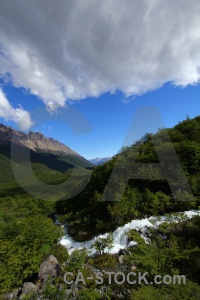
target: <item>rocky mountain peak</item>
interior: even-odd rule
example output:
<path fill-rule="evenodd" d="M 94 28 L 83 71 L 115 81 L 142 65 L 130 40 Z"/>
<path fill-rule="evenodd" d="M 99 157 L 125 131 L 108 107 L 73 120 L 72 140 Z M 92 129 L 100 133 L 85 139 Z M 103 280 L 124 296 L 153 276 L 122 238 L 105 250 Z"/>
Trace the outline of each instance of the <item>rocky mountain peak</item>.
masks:
<path fill-rule="evenodd" d="M 45 140 L 45 136 L 40 132 L 32 132 L 31 130 L 28 134 L 30 140 L 35 141 L 39 139 L 40 140 Z"/>
<path fill-rule="evenodd" d="M 62 143 L 52 138 L 49 138 L 44 135 L 40 132 L 33 132 L 31 131 L 27 134 L 24 133 L 16 130 L 9 126 L 4 125 L 0 123 L 0 145 L 8 145 L 12 142 L 21 146 L 27 147 L 35 151 L 40 150 L 47 152 L 59 153 L 63 153 L 69 155 L 79 156 L 80 158 L 80 155 Z"/>

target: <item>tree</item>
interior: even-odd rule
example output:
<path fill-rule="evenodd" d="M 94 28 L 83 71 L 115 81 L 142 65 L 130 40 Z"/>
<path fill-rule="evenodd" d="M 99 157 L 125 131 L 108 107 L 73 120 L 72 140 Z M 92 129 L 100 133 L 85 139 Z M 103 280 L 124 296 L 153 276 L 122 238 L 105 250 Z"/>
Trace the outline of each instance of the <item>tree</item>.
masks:
<path fill-rule="evenodd" d="M 78 250 L 79 249 L 74 250 L 71 255 L 70 258 L 69 265 L 68 263 L 67 269 L 69 269 L 73 272 L 78 270 L 78 269 L 82 268 L 84 264 L 87 257 L 87 250 L 85 248 Z"/>
<path fill-rule="evenodd" d="M 24 279 L 28 278 L 34 273 L 38 272 L 41 263 L 51 253 L 52 247 L 59 240 L 62 235 L 62 231 L 61 228 L 55 225 L 52 220 L 42 215 L 36 215 L 31 217 L 15 219 L 14 222 L 9 222 L 7 229 L 9 228 L 9 235 L 2 236 L 0 242 L 0 276 L 1 280 L 0 285 L 0 290 L 4 292 L 9 291 L 22 283 Z"/>
<path fill-rule="evenodd" d="M 109 234 L 105 237 L 100 237 L 96 238 L 95 242 L 91 245 L 91 248 L 95 248 L 96 251 L 98 251 L 100 255 L 104 254 L 104 253 L 106 249 L 109 250 L 113 248 L 113 237 L 111 233 Z"/>

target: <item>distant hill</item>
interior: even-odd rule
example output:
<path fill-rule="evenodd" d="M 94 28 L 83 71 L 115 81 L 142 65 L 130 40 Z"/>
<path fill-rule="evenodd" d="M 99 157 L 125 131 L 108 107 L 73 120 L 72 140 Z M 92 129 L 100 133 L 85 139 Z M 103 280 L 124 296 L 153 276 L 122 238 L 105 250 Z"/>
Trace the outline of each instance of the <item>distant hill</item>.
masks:
<path fill-rule="evenodd" d="M 27 134 L 16 130 L 10 127 L 0 124 L 0 196 L 15 193 L 20 193 L 22 192 L 17 190 L 18 184 L 13 173 L 10 156 L 11 150 L 11 145 L 14 145 L 16 154 L 13 162 L 16 164 L 17 168 L 21 174 L 26 174 L 28 163 L 25 153 L 27 153 L 26 148 L 30 149 L 30 158 L 33 171 L 37 178 L 42 182 L 56 185 L 66 181 L 74 168 L 79 172 L 80 176 L 77 176 L 77 183 L 83 178 L 83 174 L 87 174 L 89 168 L 93 166 L 92 163 L 87 160 L 67 146 L 52 138 L 48 138 L 39 132 L 30 132 Z M 30 183 L 30 178 L 25 178 L 29 185 Z"/>
<path fill-rule="evenodd" d="M 15 130 L 11 127 L 6 126 L 2 124 L 0 124 L 0 145 L 7 146 L 12 142 L 20 146 L 27 147 L 32 150 L 36 152 L 45 152 L 57 154 L 57 153 L 61 153 L 66 155 L 73 156 L 79 160 L 82 160 L 86 166 L 91 166 L 91 163 L 74 151 L 67 146 L 60 142 L 52 138 L 48 138 L 45 136 L 40 132 L 29 132 L 28 134 Z"/>
<path fill-rule="evenodd" d="M 48 138 L 40 132 L 29 132 L 28 134 L 15 130 L 11 127 L 6 126 L 0 123 L 0 146 L 6 147 L 10 147 L 10 144 L 13 143 L 16 145 L 29 148 L 31 150 L 36 153 L 45 154 L 47 153 L 55 155 L 59 155 L 66 159 L 71 165 L 78 166 L 86 168 L 91 166 L 92 164 L 87 160 L 64 144 L 52 138 Z M 33 155 L 38 159 L 38 154 Z M 42 160 L 44 163 L 43 159 Z"/>
<path fill-rule="evenodd" d="M 107 156 L 109 157 L 99 158 L 92 159 L 88 160 L 93 164 L 96 165 L 100 165 L 112 159 L 112 157 L 111 156 Z"/>

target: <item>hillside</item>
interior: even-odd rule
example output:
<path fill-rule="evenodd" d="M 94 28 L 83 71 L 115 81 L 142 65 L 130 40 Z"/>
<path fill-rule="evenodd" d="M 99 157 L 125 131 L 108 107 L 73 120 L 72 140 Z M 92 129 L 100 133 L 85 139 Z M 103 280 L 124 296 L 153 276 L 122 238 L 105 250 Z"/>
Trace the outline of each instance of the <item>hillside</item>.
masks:
<path fill-rule="evenodd" d="M 8 146 L 12 143 L 24 147 L 26 147 L 36 152 L 45 153 L 60 154 L 70 161 L 75 165 L 83 167 L 87 167 L 91 166 L 91 163 L 74 151 L 62 143 L 52 138 L 48 138 L 40 132 L 30 132 L 27 134 L 13 129 L 13 128 L 0 124 L 0 145 L 4 146 Z"/>
<path fill-rule="evenodd" d="M 200 201 L 200 116 L 193 119 L 187 119 L 172 128 L 159 130 L 156 134 L 147 133 L 138 141 L 131 146 L 121 150 L 120 153 L 101 166 L 95 167 L 89 184 L 83 192 L 72 200 L 74 201 L 61 202 L 57 204 L 57 208 L 60 213 L 64 214 L 62 218 L 68 220 L 69 224 L 69 229 L 74 236 L 80 240 L 85 237 L 80 237 L 80 230 L 86 232 L 87 236 L 113 230 L 135 218 L 139 218 L 148 215 L 157 215 L 167 213 L 174 211 L 182 211 L 199 207 Z M 135 163 L 159 163 L 158 172 L 161 167 L 163 178 L 159 177 L 152 165 L 144 166 Z M 184 177 L 186 178 L 191 188 L 193 195 L 184 189 L 185 181 Z M 182 168 L 183 174 L 177 166 L 176 157 L 178 158 Z M 141 179 L 131 179 L 134 171 L 137 176 L 139 173 Z M 104 192 L 112 173 L 112 180 L 108 189 Z M 171 147 L 173 148 L 177 156 L 174 158 L 171 154 Z M 167 180 L 167 174 L 171 174 L 171 178 Z M 158 158 L 158 154 L 162 157 L 162 161 Z M 103 194 L 106 201 L 102 201 Z M 153 146 L 156 142 L 157 149 Z"/>
<path fill-rule="evenodd" d="M 49 138 L 38 132 L 35 133 L 31 132 L 27 134 L 18 131 L 4 125 L 0 124 L 0 196 L 3 196 L 12 194 L 16 194 L 16 190 L 21 193 L 23 191 L 16 181 L 12 169 L 10 156 L 11 154 L 11 145 L 14 152 L 12 156 L 13 163 L 14 163 L 19 174 L 24 174 L 25 180 L 29 184 L 35 184 L 25 175 L 28 171 L 28 166 L 27 149 L 30 149 L 30 156 L 31 166 L 37 178 L 42 182 L 55 185 L 64 182 L 70 175 L 74 168 L 79 170 L 80 176 L 81 177 L 89 172 L 86 169 L 92 166 L 92 164 L 73 150 L 56 140 Z"/>

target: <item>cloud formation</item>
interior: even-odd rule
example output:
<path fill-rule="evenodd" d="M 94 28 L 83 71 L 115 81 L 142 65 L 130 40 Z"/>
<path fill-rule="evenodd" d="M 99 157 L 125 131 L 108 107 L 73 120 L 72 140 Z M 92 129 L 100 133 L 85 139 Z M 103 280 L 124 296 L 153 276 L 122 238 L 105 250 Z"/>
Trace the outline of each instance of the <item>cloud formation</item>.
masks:
<path fill-rule="evenodd" d="M 127 96 L 138 95 L 157 88 L 170 81 L 175 85 L 180 86 L 200 83 L 200 9 L 199 0 L 184 1 L 184 0 L 169 1 L 157 0 L 102 0 L 62 0 L 58 1 L 48 0 L 24 0 L 12 1 L 2 0 L 0 14 L 0 75 L 11 74 L 13 83 L 16 87 L 23 87 L 42 99 L 49 109 L 54 110 L 58 107 L 65 105 L 66 100 L 82 99 L 88 96 L 98 96 L 104 92 L 120 90 Z"/>
<path fill-rule="evenodd" d="M 1 88 L 0 89 L 0 117 L 4 118 L 7 122 L 9 120 L 14 122 L 18 124 L 19 128 L 22 130 L 28 130 L 33 124 L 31 120 L 30 114 L 22 108 L 18 108 L 14 109 L 10 104 L 6 97 Z"/>

